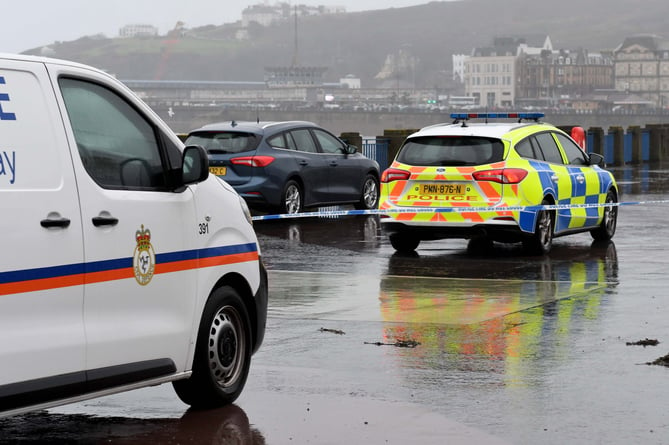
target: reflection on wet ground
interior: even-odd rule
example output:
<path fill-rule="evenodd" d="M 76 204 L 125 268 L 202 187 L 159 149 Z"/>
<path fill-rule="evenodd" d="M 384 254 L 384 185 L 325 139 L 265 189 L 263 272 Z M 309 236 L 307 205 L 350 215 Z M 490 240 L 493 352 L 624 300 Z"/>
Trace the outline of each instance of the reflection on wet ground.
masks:
<path fill-rule="evenodd" d="M 0 420 L 0 442 L 4 443 L 39 444 L 51 443 L 68 444 L 90 444 L 111 443 L 123 445 L 157 444 L 172 445 L 191 443 L 196 444 L 215 444 L 262 445 L 266 443 L 261 433 L 250 426 L 249 421 L 244 411 L 234 404 L 223 408 L 205 411 L 188 410 L 180 419 L 142 419 L 127 417 L 99 417 L 80 414 L 59 414 L 40 412 Z"/>
<path fill-rule="evenodd" d="M 657 164 L 645 164 L 640 166 L 629 166 L 610 168 L 610 170 L 614 175 L 618 184 L 621 200 L 625 200 L 626 195 L 650 195 L 665 194 L 669 188 L 669 171 L 663 165 Z"/>

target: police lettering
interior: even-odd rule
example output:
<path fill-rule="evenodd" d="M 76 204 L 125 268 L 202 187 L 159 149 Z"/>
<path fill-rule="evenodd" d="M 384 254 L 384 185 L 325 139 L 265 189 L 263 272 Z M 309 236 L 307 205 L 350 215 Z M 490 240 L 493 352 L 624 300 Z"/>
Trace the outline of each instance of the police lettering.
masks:
<path fill-rule="evenodd" d="M 5 176 L 9 176 L 9 184 L 14 184 L 15 180 L 16 172 L 16 152 L 0 151 L 0 177 Z"/>
<path fill-rule="evenodd" d="M 406 200 L 431 201 L 460 201 L 458 202 L 467 201 L 475 201 L 478 199 L 474 196 L 468 196 L 456 195 L 452 196 L 446 195 L 407 195 Z"/>
<path fill-rule="evenodd" d="M 16 116 L 15 113 L 7 112 L 3 110 L 3 106 L 2 102 L 9 102 L 10 100 L 8 93 L 0 93 L 0 120 L 16 120 Z M 0 75 L 0 85 L 4 85 L 6 83 L 4 77 Z"/>

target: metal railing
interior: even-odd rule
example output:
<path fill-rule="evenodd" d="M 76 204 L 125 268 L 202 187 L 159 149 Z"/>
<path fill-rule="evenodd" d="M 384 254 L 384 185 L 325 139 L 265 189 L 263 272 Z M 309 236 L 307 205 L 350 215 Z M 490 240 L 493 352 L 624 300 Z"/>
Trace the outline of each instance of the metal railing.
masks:
<path fill-rule="evenodd" d="M 389 140 L 381 138 L 364 138 L 362 145 L 362 153 L 366 156 L 377 161 L 381 172 L 388 168 L 390 163 L 388 157 Z"/>

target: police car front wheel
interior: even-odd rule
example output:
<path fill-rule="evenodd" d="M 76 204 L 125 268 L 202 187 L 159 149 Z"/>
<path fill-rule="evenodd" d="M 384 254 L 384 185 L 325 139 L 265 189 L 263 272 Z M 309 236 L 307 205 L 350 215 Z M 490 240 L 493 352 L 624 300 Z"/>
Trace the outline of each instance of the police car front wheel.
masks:
<path fill-rule="evenodd" d="M 531 254 L 540 255 L 546 254 L 551 250 L 553 237 L 554 223 L 554 213 L 549 210 L 540 210 L 537 214 L 537 218 L 534 233 L 526 238 L 523 243 L 526 250 Z M 541 205 L 550 205 L 551 203 L 547 200 L 543 200 Z"/>
<path fill-rule="evenodd" d="M 196 408 L 209 408 L 233 403 L 241 393 L 248 375 L 250 364 L 252 347 L 251 342 L 251 329 L 247 309 L 237 291 L 230 287 L 223 286 L 212 293 L 205 307 L 198 334 L 191 375 L 189 379 L 176 381 L 173 383 L 176 393 L 183 402 Z"/>
<path fill-rule="evenodd" d="M 614 205 L 604 206 L 602 221 L 598 227 L 590 232 L 593 239 L 597 241 L 606 241 L 611 239 L 615 234 L 617 223 L 617 213 L 618 207 Z M 610 190 L 607 194 L 605 202 L 607 204 L 612 204 L 617 203 L 617 197 L 614 191 Z"/>

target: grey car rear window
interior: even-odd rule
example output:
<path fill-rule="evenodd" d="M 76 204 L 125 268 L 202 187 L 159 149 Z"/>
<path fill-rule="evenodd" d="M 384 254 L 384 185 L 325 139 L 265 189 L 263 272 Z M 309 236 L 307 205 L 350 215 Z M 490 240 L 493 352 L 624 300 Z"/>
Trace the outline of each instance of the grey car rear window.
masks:
<path fill-rule="evenodd" d="M 401 150 L 397 160 L 407 165 L 434 166 L 469 166 L 487 164 L 503 160 L 504 148 L 503 144 L 499 139 L 469 136 L 426 136 L 412 138 L 406 141 Z"/>
<path fill-rule="evenodd" d="M 260 137 L 252 133 L 232 132 L 199 132 L 190 134 L 184 143 L 187 145 L 200 145 L 211 154 L 232 154 L 255 150 L 260 142 Z"/>

